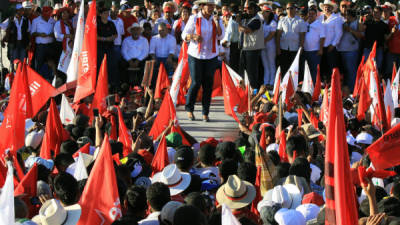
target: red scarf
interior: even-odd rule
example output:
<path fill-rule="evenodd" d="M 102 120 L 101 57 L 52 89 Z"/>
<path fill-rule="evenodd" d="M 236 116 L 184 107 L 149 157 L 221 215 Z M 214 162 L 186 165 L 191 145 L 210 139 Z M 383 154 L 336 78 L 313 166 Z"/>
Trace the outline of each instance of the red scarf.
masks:
<path fill-rule="evenodd" d="M 62 34 L 64 35 L 63 39 L 62 44 L 63 51 L 66 51 L 67 43 L 67 38 L 65 37 L 66 33 L 66 30 L 65 25 L 67 25 L 69 29 L 70 33 L 71 32 L 70 25 L 69 23 L 64 23 L 64 21 L 62 20 L 60 20 L 60 25 Z"/>
<path fill-rule="evenodd" d="M 215 53 L 216 51 L 216 33 L 217 35 L 216 25 L 214 21 L 212 19 L 212 27 L 213 25 L 212 32 L 212 42 L 213 40 L 212 49 L 212 53 Z M 201 21 L 202 21 L 201 17 L 198 17 L 196 21 L 196 31 L 197 35 L 201 36 Z M 198 51 L 200 54 L 201 48 L 201 43 L 198 43 Z"/>
<path fill-rule="evenodd" d="M 175 36 L 177 43 L 180 43 L 182 30 L 181 31 L 182 25 L 182 18 L 180 18 L 177 23 L 177 25 L 175 29 Z"/>

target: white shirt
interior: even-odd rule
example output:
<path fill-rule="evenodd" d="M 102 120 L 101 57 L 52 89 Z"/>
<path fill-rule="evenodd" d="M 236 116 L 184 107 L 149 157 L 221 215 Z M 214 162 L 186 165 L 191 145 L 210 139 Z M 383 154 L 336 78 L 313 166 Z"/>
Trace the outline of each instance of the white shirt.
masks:
<path fill-rule="evenodd" d="M 179 22 L 179 18 L 178 20 L 175 20 L 173 26 L 172 33 L 175 33 L 175 31 Z M 184 29 L 186 24 L 185 23 L 182 19 L 181 25 L 181 29 L 180 27 L 181 31 L 182 33 Z"/>
<path fill-rule="evenodd" d="M 343 21 L 339 16 L 335 15 L 332 14 L 329 18 L 323 20 L 322 22 L 325 27 L 325 29 L 326 35 L 325 33 L 326 38 L 324 43 L 324 47 L 328 47 L 330 45 L 336 46 L 339 43 L 343 33 L 342 27 L 343 23 Z"/>
<path fill-rule="evenodd" d="M 109 21 L 110 19 L 114 24 L 116 28 L 117 32 L 117 37 L 114 41 L 114 45 L 116 45 L 120 46 L 122 43 L 122 37 L 125 33 L 124 28 L 124 24 L 121 18 L 117 17 L 117 19 L 115 20 L 111 19 L 111 17 L 109 17 Z"/>
<path fill-rule="evenodd" d="M 292 18 L 291 18 L 287 16 L 279 20 L 277 30 L 281 30 L 282 32 L 280 40 L 280 48 L 284 50 L 295 51 L 299 50 L 300 44 L 300 33 L 305 33 L 307 30 L 307 28 L 304 21 L 298 17 L 296 16 Z"/>
<path fill-rule="evenodd" d="M 320 47 L 320 40 L 321 38 L 325 38 L 325 26 L 318 20 L 316 20 L 310 24 L 307 23 L 307 33 L 305 34 L 304 49 L 306 51 L 318 51 Z"/>
<path fill-rule="evenodd" d="M 64 34 L 62 33 L 61 26 L 61 22 L 59 21 L 57 21 L 54 26 L 54 35 L 57 41 L 62 42 L 64 37 Z M 69 28 L 65 23 L 65 32 L 66 34 L 70 34 L 70 32 Z"/>
<path fill-rule="evenodd" d="M 212 50 L 213 42 L 212 44 L 213 16 L 211 16 L 208 20 L 204 18 L 201 12 L 196 15 L 191 15 L 182 33 L 182 39 L 185 40 L 185 37 L 189 34 L 196 34 L 196 22 L 197 18 L 201 17 L 201 34 L 202 40 L 200 53 L 199 50 L 199 44 L 193 40 L 190 41 L 188 48 L 188 54 L 193 57 L 200 59 L 210 59 L 216 57 L 219 53 L 218 44 L 217 42 L 223 38 L 224 34 L 224 27 L 221 20 L 219 20 L 219 26 L 222 30 L 221 35 L 217 35 L 215 42 L 216 51 L 213 54 Z"/>
<path fill-rule="evenodd" d="M 52 33 L 54 33 L 53 32 L 55 21 L 53 18 L 48 18 L 50 19 L 46 22 L 42 17 L 43 16 L 38 16 L 40 17 L 35 18 L 32 22 L 31 34 L 36 33 L 44 33 L 48 35 Z M 51 37 L 36 37 L 36 38 L 35 42 L 38 44 L 48 44 L 53 42 L 55 38 Z"/>
<path fill-rule="evenodd" d="M 158 218 L 161 213 L 162 212 L 154 212 L 150 214 L 149 214 L 146 218 L 138 222 L 138 225 L 159 225 L 159 223 Z"/>
<path fill-rule="evenodd" d="M 271 24 L 267 24 L 267 23 L 263 21 L 262 23 L 264 34 L 264 38 L 266 38 L 271 32 L 275 32 L 277 27 L 277 23 L 273 20 L 269 23 Z M 270 39 L 265 45 L 267 47 L 275 47 L 275 38 Z"/>
<path fill-rule="evenodd" d="M 169 54 L 175 54 L 176 46 L 176 38 L 169 34 L 168 33 L 166 37 L 162 38 L 161 38 L 160 34 L 157 35 L 152 37 L 152 38 L 150 42 L 150 50 L 149 54 L 154 54 L 158 58 L 164 58 L 168 57 Z"/>
<path fill-rule="evenodd" d="M 149 45 L 147 39 L 141 36 L 136 40 L 133 40 L 131 35 L 130 37 L 125 38 L 123 42 L 122 43 L 121 53 L 125 60 L 128 61 L 134 58 L 139 60 L 141 61 L 148 56 L 149 52 Z"/>

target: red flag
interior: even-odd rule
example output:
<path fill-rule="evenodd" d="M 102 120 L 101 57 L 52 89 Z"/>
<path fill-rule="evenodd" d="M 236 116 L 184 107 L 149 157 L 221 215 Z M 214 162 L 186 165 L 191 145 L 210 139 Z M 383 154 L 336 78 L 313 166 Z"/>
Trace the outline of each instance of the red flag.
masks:
<path fill-rule="evenodd" d="M 325 179 L 326 201 L 325 224 L 339 224 L 354 225 L 358 224 L 358 211 L 356 205 L 356 201 L 353 182 L 352 181 L 350 171 L 350 164 L 346 138 L 346 133 L 344 121 L 340 80 L 340 75 L 339 71 L 336 67 L 333 72 L 331 83 L 331 103 L 329 109 L 329 120 L 327 128 L 327 134 L 325 160 Z"/>
<path fill-rule="evenodd" d="M 156 118 L 153 123 L 153 125 L 148 135 L 153 137 L 153 139 L 157 139 L 162 132 L 167 128 L 171 120 L 175 121 L 176 119 L 176 115 L 175 108 L 170 95 L 169 92 L 166 92 L 163 99 L 161 106 Z"/>
<path fill-rule="evenodd" d="M 15 154 L 18 149 L 24 146 L 25 134 L 25 119 L 32 117 L 32 109 L 31 98 L 28 86 L 28 82 L 25 64 L 20 63 L 17 70 L 17 74 L 13 82 L 9 99 L 9 103 L 4 113 L 4 117 L 3 122 L 0 127 L 0 156 L 2 156 L 6 149 L 10 149 L 13 156 L 17 156 Z"/>
<path fill-rule="evenodd" d="M 177 124 L 173 126 L 172 125 L 171 132 L 171 133 L 175 132 L 180 134 L 182 138 L 182 145 L 191 146 L 191 143 L 186 139 L 184 135 L 181 127 Z"/>
<path fill-rule="evenodd" d="M 80 219 L 78 223 L 79 225 L 98 224 L 108 225 L 122 216 L 120 202 L 116 180 L 116 176 L 113 163 L 113 159 L 111 153 L 111 147 L 109 143 L 108 135 L 106 135 L 103 142 L 88 179 L 81 197 L 79 203 L 81 205 L 82 211 Z"/>
<path fill-rule="evenodd" d="M 31 168 L 18 185 L 14 191 L 14 195 L 16 196 L 19 195 L 26 194 L 31 197 L 35 197 L 37 193 L 37 180 L 38 172 L 37 165 L 36 162 L 32 168 Z"/>
<path fill-rule="evenodd" d="M 128 154 L 132 152 L 132 139 L 130 131 L 128 130 L 124 121 L 122 113 L 119 107 L 117 107 L 119 120 L 118 125 L 119 123 L 119 136 L 118 141 L 122 143 L 123 145 L 123 156 L 127 156 Z"/>
<path fill-rule="evenodd" d="M 298 127 L 301 127 L 302 123 L 303 110 L 301 108 L 297 108 L 299 109 L 296 109 L 298 116 Z"/>
<path fill-rule="evenodd" d="M 312 111 L 310 113 L 310 121 L 311 119 L 310 123 L 317 129 L 318 129 L 318 125 L 319 121 L 318 119 Z"/>
<path fill-rule="evenodd" d="M 237 108 L 237 112 L 242 114 L 243 113 L 247 112 L 249 107 L 249 85 L 246 85 L 246 88 L 244 89 L 241 87 L 240 86 L 236 87 L 240 100 L 239 104 Z"/>
<path fill-rule="evenodd" d="M 392 71 L 392 77 L 391 82 L 392 84 L 394 80 L 397 73 L 396 67 L 396 63 L 394 61 Z"/>
<path fill-rule="evenodd" d="M 368 88 L 365 83 L 364 79 L 361 78 L 359 82 L 360 87 L 359 96 L 360 96 L 359 101 L 357 112 L 357 119 L 360 121 L 364 119 L 365 119 L 365 114 L 370 105 L 372 101 L 368 92 Z"/>
<path fill-rule="evenodd" d="M 83 147 L 82 147 L 76 152 L 73 154 L 73 158 L 79 157 L 79 153 L 91 154 L 90 153 L 90 143 L 85 144 Z"/>
<path fill-rule="evenodd" d="M 280 89 L 281 77 L 281 73 L 278 73 L 278 78 L 276 78 L 277 80 L 277 85 L 275 86 L 275 90 L 273 94 L 273 100 L 272 100 L 274 104 L 278 104 L 279 96 Z"/>
<path fill-rule="evenodd" d="M 151 164 L 152 170 L 152 176 L 156 173 L 162 171 L 168 164 L 169 166 L 169 161 L 168 157 L 167 146 L 165 136 L 164 134 L 161 139 L 156 152 L 154 156 L 153 160 Z"/>
<path fill-rule="evenodd" d="M 282 130 L 280 134 L 280 141 L 278 153 L 280 157 L 282 163 L 283 162 L 289 162 L 287 153 L 286 152 L 286 135 L 284 130 Z"/>
<path fill-rule="evenodd" d="M 353 92 L 353 98 L 357 97 L 360 93 L 361 84 L 361 80 L 363 77 L 363 70 L 364 66 L 365 56 L 363 56 L 358 68 L 357 72 L 356 81 L 355 79 L 355 84 Z"/>
<path fill-rule="evenodd" d="M 294 94 L 295 93 L 294 86 L 292 78 L 292 76 L 289 76 L 288 83 L 286 89 L 285 102 L 287 109 L 287 111 L 291 111 L 290 110 L 294 104 L 293 103 L 291 100 L 291 98 Z"/>
<path fill-rule="evenodd" d="M 320 71 L 320 67 L 318 64 L 317 69 L 317 74 L 316 81 L 313 94 L 312 99 L 313 103 L 315 101 L 318 101 L 319 97 L 321 93 L 321 82 Z"/>
<path fill-rule="evenodd" d="M 111 127 L 110 136 L 110 140 L 117 140 L 117 130 L 116 119 L 114 115 L 110 115 L 109 120 L 110 118 Z"/>
<path fill-rule="evenodd" d="M 220 69 L 216 69 L 215 71 L 214 78 L 213 86 L 212 97 L 223 96 L 221 74 Z"/>
<path fill-rule="evenodd" d="M 237 92 L 237 90 L 231 78 L 224 62 L 222 64 L 222 82 L 223 90 L 225 114 L 230 115 L 239 123 L 239 119 L 238 119 L 236 114 L 234 111 L 234 106 L 240 102 L 240 98 Z"/>
<path fill-rule="evenodd" d="M 35 71 L 27 65 L 27 75 L 30 92 L 32 101 L 32 114 L 33 116 L 37 114 L 42 107 L 46 104 L 49 99 L 49 98 L 53 97 L 57 95 L 57 91 L 51 84 Z"/>
<path fill-rule="evenodd" d="M 400 133 L 400 124 L 398 124 L 392 128 L 388 131 L 381 137 L 366 149 L 367 152 L 376 170 L 380 170 L 388 168 L 399 165 L 400 159 L 400 154 L 399 150 L 400 140 L 398 137 Z"/>
<path fill-rule="evenodd" d="M 260 144 L 261 149 L 265 151 L 267 146 L 266 143 L 266 138 L 265 129 L 263 126 L 261 136 L 259 142 L 259 146 Z"/>
<path fill-rule="evenodd" d="M 46 159 L 52 159 L 51 155 L 51 151 L 55 152 L 54 153 L 54 158 L 60 151 L 61 143 L 69 138 L 69 134 L 63 127 L 59 116 L 59 112 L 55 103 L 54 99 L 51 99 L 51 104 L 50 104 L 46 122 L 45 135 L 44 135 L 40 152 L 40 157 Z"/>
<path fill-rule="evenodd" d="M 96 91 L 94 95 L 91 107 L 91 109 L 93 109 L 97 108 L 99 111 L 99 115 L 101 115 L 105 112 L 107 111 L 107 107 L 106 98 L 108 95 L 108 83 L 107 62 L 107 57 L 105 53 L 99 72 L 99 74 L 97 82 Z"/>
<path fill-rule="evenodd" d="M 165 67 L 163 63 L 161 61 L 159 68 L 157 80 L 155 89 L 154 96 L 155 99 L 159 99 L 162 98 L 162 92 L 164 89 L 168 89 L 171 85 L 169 81 Z"/>
<path fill-rule="evenodd" d="M 112 155 L 113 160 L 117 165 L 121 165 L 119 154 L 120 153 L 114 153 L 116 154 Z"/>
<path fill-rule="evenodd" d="M 261 170 L 262 170 L 261 166 L 257 166 L 257 171 L 255 183 L 256 195 L 255 199 L 252 201 L 251 210 L 251 212 L 258 216 L 260 215 L 257 209 L 257 207 L 258 203 L 262 200 L 261 191 L 260 193 L 261 177 Z"/>
<path fill-rule="evenodd" d="M 92 0 L 87 16 L 85 27 L 84 37 L 80 54 L 79 58 L 78 71 L 78 76 L 77 85 L 74 98 L 74 102 L 76 103 L 95 92 L 96 77 L 97 69 L 97 33 L 96 10 L 96 0 Z"/>

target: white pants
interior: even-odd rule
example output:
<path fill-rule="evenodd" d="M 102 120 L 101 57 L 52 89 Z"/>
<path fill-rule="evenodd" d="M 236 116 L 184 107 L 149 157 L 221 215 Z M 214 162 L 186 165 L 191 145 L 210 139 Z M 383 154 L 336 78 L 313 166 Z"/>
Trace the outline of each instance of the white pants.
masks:
<path fill-rule="evenodd" d="M 261 52 L 262 63 L 264 68 L 264 84 L 267 85 L 273 85 L 274 83 L 276 68 L 275 61 L 276 55 L 276 51 L 274 45 L 273 47 L 269 47 L 268 44 Z"/>

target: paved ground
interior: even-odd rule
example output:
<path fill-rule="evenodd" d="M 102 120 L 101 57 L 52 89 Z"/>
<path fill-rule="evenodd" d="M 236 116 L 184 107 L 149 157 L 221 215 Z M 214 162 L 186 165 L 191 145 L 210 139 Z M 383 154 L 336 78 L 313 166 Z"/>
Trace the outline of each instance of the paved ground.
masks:
<path fill-rule="evenodd" d="M 224 111 L 223 97 L 218 97 L 212 100 L 210 111 L 210 122 L 208 123 L 202 121 L 201 104 L 196 104 L 194 113 L 195 115 L 196 121 L 192 121 L 188 120 L 186 113 L 184 110 L 184 106 L 179 106 L 177 109 L 177 114 L 179 122 L 184 129 L 191 135 L 199 141 L 203 141 L 209 137 L 213 137 L 217 139 L 230 140 L 236 139 L 238 132 L 238 128 L 237 124 L 232 117 L 226 115 Z M 6 55 L 6 48 L 1 49 L 3 66 L 9 68 L 9 62 Z M 1 61 L 0 66 L 1 68 Z"/>
<path fill-rule="evenodd" d="M 195 137 L 198 141 L 202 141 L 209 137 L 213 137 L 217 139 L 230 140 L 235 140 L 238 134 L 238 126 L 236 121 L 231 117 L 225 114 L 224 110 L 223 97 L 219 97 L 212 100 L 210 111 L 210 122 L 202 122 L 201 103 L 196 104 L 194 114 L 197 121 L 192 121 L 188 120 L 187 115 L 182 105 L 177 108 L 177 114 L 180 125 L 190 134 Z"/>

